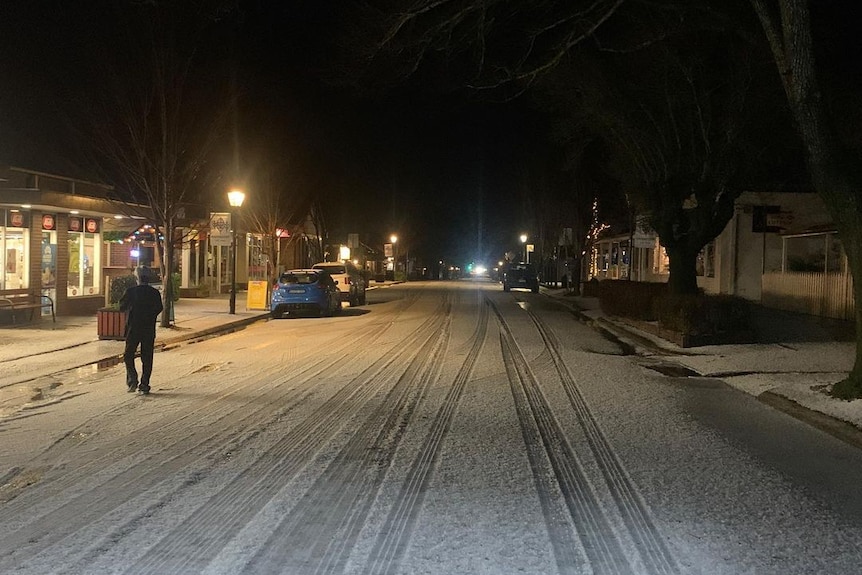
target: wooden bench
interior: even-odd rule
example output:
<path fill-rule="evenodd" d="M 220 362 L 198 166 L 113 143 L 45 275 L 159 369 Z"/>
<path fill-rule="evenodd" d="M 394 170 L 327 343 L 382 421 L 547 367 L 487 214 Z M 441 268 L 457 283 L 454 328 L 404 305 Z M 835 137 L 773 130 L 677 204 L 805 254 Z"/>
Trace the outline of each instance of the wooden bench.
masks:
<path fill-rule="evenodd" d="M 33 317 L 36 310 L 50 309 L 53 322 L 56 322 L 54 303 L 52 298 L 37 293 L 33 293 L 25 289 L 19 289 L 17 290 L 5 290 L 0 293 L 0 311 L 7 310 L 11 315 L 12 323 L 17 324 L 20 318 L 22 321 L 24 312 L 29 312 L 28 321 L 33 321 Z"/>

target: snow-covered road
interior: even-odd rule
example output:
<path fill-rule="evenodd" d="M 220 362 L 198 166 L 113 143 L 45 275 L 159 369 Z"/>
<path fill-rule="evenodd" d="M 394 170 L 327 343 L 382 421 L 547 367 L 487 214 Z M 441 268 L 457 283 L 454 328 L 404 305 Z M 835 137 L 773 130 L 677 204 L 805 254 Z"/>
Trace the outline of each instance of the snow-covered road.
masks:
<path fill-rule="evenodd" d="M 369 304 L 333 318 L 267 321 L 239 332 L 156 354 L 151 397 L 126 395 L 121 365 L 94 370 L 66 384 L 63 398 L 0 418 L 0 573 L 154 573 L 464 573 L 707 573 L 858 573 L 862 552 L 857 544 L 862 536 L 862 457 L 857 450 L 769 408 L 714 379 L 668 377 L 651 370 L 544 297 L 526 292 L 503 293 L 496 283 L 417 283 L 369 293 Z"/>

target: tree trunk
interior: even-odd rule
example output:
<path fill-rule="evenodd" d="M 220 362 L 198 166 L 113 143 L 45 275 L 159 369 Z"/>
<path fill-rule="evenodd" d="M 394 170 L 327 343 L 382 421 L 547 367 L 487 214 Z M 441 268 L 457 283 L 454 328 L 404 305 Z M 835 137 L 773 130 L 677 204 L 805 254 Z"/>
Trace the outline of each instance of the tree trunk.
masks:
<path fill-rule="evenodd" d="M 668 285 L 670 293 L 678 295 L 694 295 L 698 291 L 696 271 L 696 263 L 697 253 L 683 247 L 667 248 L 670 272 L 668 281 Z"/>
<path fill-rule="evenodd" d="M 848 264 L 853 277 L 856 321 L 856 354 L 854 366 L 847 379 L 833 387 L 833 395 L 848 399 L 862 397 L 862 225 L 860 189 L 852 184 L 846 165 L 850 165 L 843 157 L 848 155 L 842 148 L 827 117 L 823 98 L 816 75 L 808 0 L 779 0 L 776 11 L 766 0 L 750 0 L 761 22 L 773 53 L 793 115 L 807 152 L 807 161 L 814 186 L 832 216 L 848 258 Z"/>
<path fill-rule="evenodd" d="M 163 262 L 164 268 L 162 276 L 163 294 L 163 310 L 160 323 L 161 327 L 170 327 L 171 321 L 174 294 L 173 289 L 172 274 L 174 258 L 174 251 L 173 238 L 174 234 L 172 222 L 168 222 L 163 228 L 164 244 L 164 257 Z"/>

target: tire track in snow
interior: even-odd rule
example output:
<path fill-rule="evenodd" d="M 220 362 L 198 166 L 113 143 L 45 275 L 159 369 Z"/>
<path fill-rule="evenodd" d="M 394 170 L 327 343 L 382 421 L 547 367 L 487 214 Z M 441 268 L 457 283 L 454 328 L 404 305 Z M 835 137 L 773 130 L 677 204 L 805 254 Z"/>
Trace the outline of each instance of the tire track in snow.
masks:
<path fill-rule="evenodd" d="M 442 442 L 448 431 L 467 382 L 484 345 L 487 332 L 489 314 L 487 304 L 480 300 L 478 321 L 467 357 L 456 375 L 452 385 L 436 415 L 429 432 L 403 483 L 372 550 L 371 555 L 363 571 L 369 573 L 390 573 L 396 570 L 402 561 L 421 510 L 425 492 L 439 455 Z"/>
<path fill-rule="evenodd" d="M 388 385 L 404 364 L 409 365 L 415 360 L 417 344 L 441 328 L 443 319 L 435 313 L 407 338 L 397 344 L 396 350 L 374 362 L 323 403 L 303 421 L 289 431 L 275 444 L 260 455 L 253 463 L 158 541 L 153 541 L 150 549 L 127 569 L 125 573 L 180 573 L 200 570 L 289 482 L 311 461 L 316 453 L 372 398 Z"/>
<path fill-rule="evenodd" d="M 551 356 L 556 369 L 560 376 L 566 393 L 575 412 L 610 492 L 618 507 L 625 524 L 640 554 L 648 573 L 653 574 L 678 574 L 678 567 L 661 534 L 654 524 L 649 511 L 609 443 L 579 389 L 560 352 L 561 345 L 556 337 L 529 308 L 527 313 L 539 332 Z"/>
<path fill-rule="evenodd" d="M 194 426 L 200 425 L 200 417 L 205 414 L 215 418 L 212 423 L 222 423 L 217 406 L 228 412 L 235 407 L 241 408 L 253 404 L 234 401 L 238 397 L 248 393 L 248 386 L 245 380 L 239 380 L 221 393 L 195 405 L 193 409 L 180 412 L 172 419 L 161 419 L 154 423 L 136 430 L 136 435 L 149 438 L 156 434 L 164 435 L 169 440 L 159 443 L 160 451 L 166 451 L 185 441 L 184 434 L 188 428 L 188 422 L 194 422 Z M 301 367 L 293 377 L 304 376 L 304 381 L 316 377 L 331 364 L 331 358 L 342 360 L 361 355 L 359 343 L 366 344 L 381 338 L 384 332 L 372 328 L 392 326 L 397 318 L 417 301 L 417 297 L 412 294 L 404 299 L 398 309 L 370 323 L 371 336 L 362 333 L 346 338 L 340 337 L 334 346 L 326 345 L 320 346 L 327 350 L 323 356 L 316 349 L 305 354 L 315 360 L 311 366 Z M 56 492 L 78 483 L 84 478 L 91 480 L 93 475 L 129 456 L 130 448 L 138 445 L 149 454 L 153 453 L 152 442 L 129 438 L 122 436 L 101 447 L 99 456 L 83 465 L 78 462 L 74 472 L 68 471 L 53 480 L 40 484 L 41 487 L 50 484 Z M 64 434 L 32 459 L 46 458 L 52 452 L 70 449 L 69 441 L 84 430 L 104 428 L 109 421 L 126 417 L 138 407 L 137 397 L 124 402 L 109 410 L 92 417 Z M 30 507 L 31 503 L 20 496 L 0 509 L 0 523 L 4 513 L 13 514 Z M 274 371 L 281 371 L 281 367 L 275 367 Z M 260 379 L 266 375 L 256 374 Z"/>
<path fill-rule="evenodd" d="M 635 572 L 610 524 L 577 456 L 569 444 L 525 358 L 500 311 L 490 302 L 501 325 L 500 340 L 505 365 L 534 477 L 540 502 L 548 529 L 558 568 L 561 573 L 580 573 L 584 566 L 582 556 L 577 550 L 579 541 L 592 571 L 597 574 L 627 574 Z M 554 486 L 545 472 L 547 463 L 551 466 L 557 484 L 575 527 L 573 534 L 569 522 L 558 516 Z"/>
<path fill-rule="evenodd" d="M 242 573 L 339 573 L 343 571 L 400 442 L 417 407 L 424 399 L 428 388 L 438 377 L 451 333 L 451 304 L 446 308 L 446 317 L 441 330 L 429 335 L 413 362 L 374 412 L 359 428 L 329 466 L 246 566 Z"/>
<path fill-rule="evenodd" d="M 162 419 L 136 430 L 134 434 L 148 440 L 119 438 L 102 447 L 99 457 L 75 468 L 53 481 L 44 483 L 29 492 L 34 496 L 39 496 L 39 490 L 47 487 L 59 492 L 86 479 L 91 483 L 94 476 L 98 477 L 111 466 L 123 461 L 132 460 L 139 451 L 145 451 L 148 455 L 147 461 L 157 461 L 160 453 L 174 453 L 177 445 L 187 445 L 189 450 L 201 445 L 189 441 L 196 436 L 194 430 L 203 429 L 206 444 L 216 439 L 208 426 L 218 425 L 222 431 L 243 420 L 249 427 L 257 420 L 248 418 L 271 411 L 271 406 L 283 402 L 291 403 L 296 392 L 295 386 L 281 388 L 281 382 L 273 381 L 278 387 L 266 390 L 263 394 L 238 403 L 236 399 L 247 395 L 249 389 L 246 380 L 237 380 L 236 384 L 221 393 L 195 405 L 193 409 L 180 412 L 170 419 Z M 298 370 L 292 378 L 301 382 L 311 381 L 330 369 L 332 358 L 344 359 L 343 354 L 352 351 L 353 356 L 360 355 L 354 348 L 362 340 L 369 341 L 368 336 L 362 335 L 346 341 L 338 348 L 317 359 L 314 363 Z M 108 417 L 127 417 L 137 406 L 137 399 L 132 399 L 109 411 L 89 420 L 66 434 L 51 446 L 55 448 L 65 445 L 65 441 L 83 429 L 102 426 Z M 4 515 L 17 513 L 24 509 L 29 509 L 32 503 L 27 497 L 19 497 L 0 511 L 0 521 Z M 273 414 L 271 418 L 282 417 L 285 413 L 280 411 Z M 153 437 L 164 436 L 164 440 L 153 442 Z M 373 334 L 370 341 L 376 340 L 381 334 Z M 219 436 L 217 440 L 225 442 L 226 438 Z M 255 374 L 259 378 L 265 378 L 265 374 Z M 108 486 L 93 484 L 101 489 Z M 208 418 L 208 423 L 202 423 L 203 418 Z M 190 428 L 194 432 L 189 436 Z"/>
<path fill-rule="evenodd" d="M 18 501 L 15 509 L 3 506 L 2 516 L 19 518 L 27 512 L 34 499 L 44 498 L 46 492 L 63 497 L 68 488 L 87 482 L 86 490 L 45 513 L 28 517 L 26 524 L 4 539 L 3 546 L 8 550 L 3 557 L 4 562 L 20 555 L 33 556 L 73 535 L 125 503 L 128 497 L 117 499 L 105 497 L 106 493 L 136 493 L 158 483 L 163 478 L 195 466 L 203 471 L 216 465 L 227 444 L 236 449 L 254 437 L 259 431 L 237 435 L 235 426 L 240 423 L 245 431 L 252 426 L 260 427 L 294 409 L 312 393 L 308 390 L 298 393 L 294 387 L 285 390 L 277 386 L 262 396 L 247 398 L 237 407 L 236 401 L 224 401 L 231 396 L 247 390 L 243 382 L 227 393 L 221 394 L 206 405 L 184 412 L 175 421 L 154 423 L 150 432 L 159 434 L 141 445 L 140 451 L 130 454 L 126 448 L 123 457 L 127 465 L 103 481 L 94 483 L 91 476 L 99 471 L 98 462 L 108 463 L 117 454 L 111 450 L 98 460 L 64 476 L 63 480 L 39 485 Z M 196 426 L 191 436 L 183 425 L 197 415 L 210 412 L 213 405 L 220 414 L 214 422 L 219 425 Z M 305 381 L 313 381 L 324 372 L 331 370 L 331 360 L 323 358 L 303 370 Z M 346 341 L 343 347 L 329 355 L 339 356 L 339 351 L 351 350 L 361 340 L 367 343 L 383 336 L 381 332 L 370 336 L 363 334 Z M 157 493 L 154 505 L 176 497 L 176 489 Z M 260 418 L 259 414 L 272 413 L 272 404 L 285 406 L 268 417 Z M 134 456 L 143 451 L 147 456 L 142 460 Z M 115 444 L 129 446 L 121 438 Z M 154 444 L 160 447 L 155 453 L 151 448 Z M 387 318 L 381 325 L 394 323 Z M 179 445 L 183 446 L 178 455 L 175 447 Z M 141 473 L 139 469 L 143 464 L 147 472 Z M 65 529 L 57 530 L 55 525 L 63 525 Z M 137 518 L 129 518 L 126 523 L 134 522 Z M 40 548 L 35 552 L 32 547 L 37 544 Z M 362 352 L 357 349 L 353 353 L 358 356 Z"/>

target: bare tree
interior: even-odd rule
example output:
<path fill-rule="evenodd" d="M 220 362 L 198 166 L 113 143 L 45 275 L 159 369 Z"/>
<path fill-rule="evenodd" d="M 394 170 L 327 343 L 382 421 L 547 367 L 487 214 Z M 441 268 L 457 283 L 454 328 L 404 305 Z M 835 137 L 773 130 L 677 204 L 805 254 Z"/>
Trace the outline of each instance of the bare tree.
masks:
<path fill-rule="evenodd" d="M 612 30 L 612 23 L 594 44 L 570 50 L 569 59 L 537 83 L 536 89 L 559 101 L 552 104 L 569 134 L 561 138 L 574 146 L 573 157 L 583 152 L 583 141 L 601 140 L 607 156 L 599 160 L 603 170 L 618 187 L 614 194 L 627 212 L 616 214 L 631 225 L 636 215 L 648 215 L 651 227 L 657 231 L 670 259 L 669 287 L 673 293 L 696 293 L 696 258 L 701 249 L 721 232 L 733 214 L 734 201 L 761 166 L 743 161 L 768 142 L 758 141 L 757 134 L 782 119 L 769 112 L 776 100 L 775 89 L 752 82 L 766 48 L 757 44 L 753 18 L 739 19 L 747 7 L 739 2 L 714 11 L 705 10 L 706 3 L 699 3 L 698 10 L 688 13 L 686 27 L 661 26 L 640 35 L 652 41 L 632 44 L 626 28 Z M 608 190 L 599 190 L 601 198 Z"/>
<path fill-rule="evenodd" d="M 282 264 L 281 257 L 281 230 L 289 233 L 288 246 L 302 236 L 304 217 L 308 212 L 308 202 L 305 195 L 297 192 L 298 186 L 293 186 L 285 173 L 275 174 L 272 168 L 259 167 L 254 170 L 257 175 L 250 184 L 254 192 L 254 201 L 243 211 L 242 216 L 248 230 L 263 237 L 263 253 L 273 267 L 273 271 L 279 269 Z M 269 161 L 265 165 L 272 165 Z"/>
<path fill-rule="evenodd" d="M 830 117 L 818 73 L 812 29 L 812 17 L 809 0 L 750 0 L 766 35 L 798 130 L 806 148 L 808 165 L 814 187 L 822 198 L 836 225 L 848 258 L 850 270 L 854 279 L 854 296 L 856 304 L 856 326 L 857 342 L 854 366 L 846 379 L 834 387 L 833 394 L 847 399 L 862 397 L 862 180 L 858 169 L 859 161 L 858 152 L 840 138 L 836 126 L 837 118 Z M 848 117 L 843 114 L 839 121 L 846 122 Z M 836 12 L 833 17 L 847 17 Z"/>
<path fill-rule="evenodd" d="M 177 224 L 183 205 L 199 198 L 214 171 L 208 169 L 209 157 L 219 137 L 229 107 L 226 96 L 220 104 L 214 98 L 212 82 L 202 82 L 202 70 L 198 67 L 196 42 L 220 12 L 218 5 L 196 4 L 192 11 L 183 11 L 175 5 L 165 2 L 132 2 L 119 7 L 128 11 L 117 21 L 124 22 L 129 43 L 127 52 L 113 46 L 122 59 L 111 63 L 116 54 L 103 54 L 110 84 L 99 95 L 90 124 L 94 138 L 93 154 L 103 173 L 132 199 L 148 205 L 155 219 L 161 259 L 161 272 L 164 283 L 165 308 L 169 310 L 174 296 L 171 275 L 175 268 L 175 250 L 182 240 L 177 235 Z M 163 313 L 161 323 L 164 328 L 170 325 L 170 313 Z"/>
<path fill-rule="evenodd" d="M 477 89 L 502 89 L 510 98 L 560 63 L 570 49 L 587 39 L 619 10 L 625 0 L 571 0 L 567 2 L 548 0 L 517 1 L 509 0 L 416 0 L 405 9 L 404 3 L 390 0 L 366 0 L 355 4 L 355 12 L 347 26 L 345 46 L 349 46 L 353 62 L 339 72 L 357 82 L 376 83 L 401 80 L 411 75 L 424 65 L 445 68 L 445 76 L 456 85 L 467 85 Z M 360 68 L 354 67 L 356 56 L 365 64 Z M 640 4 L 643 0 L 629 0 L 628 4 Z"/>

